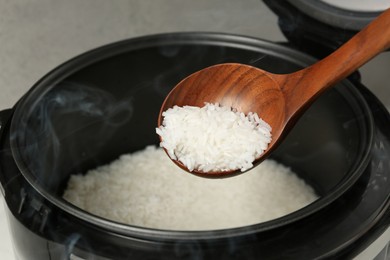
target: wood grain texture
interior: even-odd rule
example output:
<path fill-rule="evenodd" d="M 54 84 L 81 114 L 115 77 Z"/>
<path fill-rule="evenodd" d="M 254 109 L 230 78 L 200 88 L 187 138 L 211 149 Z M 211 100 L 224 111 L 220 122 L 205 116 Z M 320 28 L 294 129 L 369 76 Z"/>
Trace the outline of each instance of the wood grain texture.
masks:
<path fill-rule="evenodd" d="M 272 127 L 272 141 L 264 154 L 255 160 L 255 165 L 264 160 L 283 138 L 306 109 L 325 91 L 349 75 L 378 54 L 386 49 L 390 48 L 390 9 L 388 9 L 354 37 L 329 56 L 309 67 L 290 74 L 273 74 L 248 65 L 229 63 L 212 66 L 199 71 L 189 76 L 177 84 L 169 94 L 162 105 L 158 121 L 158 127 L 162 122 L 162 112 L 176 105 L 181 106 L 189 105 L 203 107 L 205 102 L 218 103 L 224 106 L 229 106 L 245 113 L 255 112 Z M 241 173 L 238 171 L 205 173 L 193 170 L 193 174 L 208 177 L 222 177 L 231 176 Z M 187 170 L 179 161 L 173 161 L 180 167 Z"/>

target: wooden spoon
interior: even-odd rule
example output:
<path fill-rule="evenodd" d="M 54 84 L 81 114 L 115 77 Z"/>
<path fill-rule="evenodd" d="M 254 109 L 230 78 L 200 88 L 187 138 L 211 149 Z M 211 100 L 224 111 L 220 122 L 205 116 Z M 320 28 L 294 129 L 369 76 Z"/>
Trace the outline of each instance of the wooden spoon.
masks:
<path fill-rule="evenodd" d="M 189 76 L 176 85 L 166 98 L 161 108 L 158 120 L 158 127 L 163 123 L 162 113 L 173 106 L 183 106 L 187 105 L 203 107 L 205 102 L 216 103 L 234 108 L 245 113 L 255 112 L 272 127 L 272 140 L 267 149 L 254 163 L 256 165 L 266 158 L 277 146 L 296 121 L 311 104 L 325 91 L 349 75 L 379 53 L 390 47 L 390 10 L 389 8 L 341 47 L 327 57 L 311 66 L 290 74 L 275 74 L 247 65 L 231 63 L 215 65 L 201 70 Z M 191 173 L 205 177 L 221 177 L 232 176 L 240 173 L 240 171 L 212 172 L 203 172 L 195 170 Z M 188 171 L 180 161 L 172 160 L 181 168 Z"/>

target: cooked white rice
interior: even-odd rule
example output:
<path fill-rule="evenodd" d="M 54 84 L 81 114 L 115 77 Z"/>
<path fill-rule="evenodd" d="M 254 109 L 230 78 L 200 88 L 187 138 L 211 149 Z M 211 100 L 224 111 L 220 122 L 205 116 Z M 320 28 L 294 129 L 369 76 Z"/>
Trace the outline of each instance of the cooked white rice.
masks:
<path fill-rule="evenodd" d="M 161 136 L 162 142 L 159 144 L 166 149 L 170 157 L 181 162 L 191 171 L 195 169 L 204 172 L 238 170 L 244 171 L 253 167 L 253 161 L 261 155 L 266 149 L 271 140 L 271 127 L 255 113 L 250 113 L 246 116 L 243 112 L 233 111 L 231 107 L 221 106 L 217 104 L 206 103 L 204 107 L 185 106 L 181 107 L 176 106 L 163 112 L 163 121 L 161 126 L 156 129 L 157 134 Z"/>
<path fill-rule="evenodd" d="M 244 226 L 262 222 L 280 217 L 297 210 L 313 202 L 317 197 L 313 189 L 300 179 L 288 168 L 272 160 L 267 160 L 247 173 L 232 178 L 222 179 L 207 179 L 188 174 L 172 163 L 161 148 L 150 146 L 144 150 L 131 154 L 123 155 L 117 160 L 108 165 L 102 166 L 88 172 L 84 175 L 72 175 L 64 195 L 64 199 L 84 210 L 107 219 L 127 224 L 145 227 L 173 230 L 208 230 L 230 228 Z"/>

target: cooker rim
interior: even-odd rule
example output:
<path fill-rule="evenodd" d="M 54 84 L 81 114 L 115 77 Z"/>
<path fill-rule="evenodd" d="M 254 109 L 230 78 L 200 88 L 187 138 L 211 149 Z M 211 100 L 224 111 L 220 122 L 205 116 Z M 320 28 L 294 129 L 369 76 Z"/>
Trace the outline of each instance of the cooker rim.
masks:
<path fill-rule="evenodd" d="M 94 63 L 127 51 L 171 44 L 209 44 L 237 47 L 253 50 L 265 50 L 274 55 L 292 61 L 297 65 L 305 66 L 316 61 L 312 56 L 282 45 L 270 41 L 248 36 L 215 32 L 174 32 L 149 35 L 132 38 L 110 43 L 81 54 L 58 66 L 41 78 L 21 99 L 14 107 L 14 114 L 12 118 L 10 132 L 12 133 L 18 125 L 18 121 L 13 118 L 20 118 L 27 108 L 32 106 L 39 101 L 38 97 L 43 95 L 49 91 L 48 82 L 58 82 L 75 72 Z M 186 230 L 167 230 L 127 225 L 105 219 L 87 212 L 51 194 L 33 177 L 28 167 L 24 162 L 15 141 L 11 139 L 11 150 L 16 163 L 23 176 L 34 189 L 52 204 L 69 214 L 81 220 L 86 221 L 107 230 L 130 236 L 143 238 L 168 240 L 221 239 L 240 236 L 251 235 L 259 232 L 266 231 L 292 223 L 308 216 L 314 212 L 307 210 L 310 205 L 282 217 L 265 222 L 247 226 L 226 229 L 190 231 Z M 372 145 L 374 124 L 370 110 L 364 98 L 349 80 L 343 80 L 342 83 L 352 87 L 347 90 L 360 97 L 361 104 L 367 114 L 368 149 L 354 170 L 361 171 L 367 166 Z M 344 186 L 349 186 L 350 182 L 337 185 L 338 197 L 344 193 Z M 322 208 L 334 201 L 321 198 L 323 202 Z M 361 176 L 355 174 L 355 178 L 349 181 L 354 182 Z M 31 99 L 36 101 L 31 103 Z M 285 219 L 287 215 L 290 219 Z"/>

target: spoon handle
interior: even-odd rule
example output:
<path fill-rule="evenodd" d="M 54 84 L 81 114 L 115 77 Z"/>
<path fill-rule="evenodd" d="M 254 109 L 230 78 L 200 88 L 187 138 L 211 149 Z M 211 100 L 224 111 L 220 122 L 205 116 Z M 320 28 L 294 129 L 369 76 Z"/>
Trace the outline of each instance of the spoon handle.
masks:
<path fill-rule="evenodd" d="M 275 80 L 279 81 L 286 96 L 286 100 L 290 103 L 292 103 L 286 107 L 291 108 L 287 113 L 288 118 L 294 115 L 300 107 L 304 107 L 310 104 L 318 96 L 324 91 L 349 75 L 382 51 L 390 48 L 390 9 L 387 9 L 367 26 L 334 52 L 322 60 L 307 68 L 288 75 L 283 79 L 282 75 L 276 75 Z"/>

